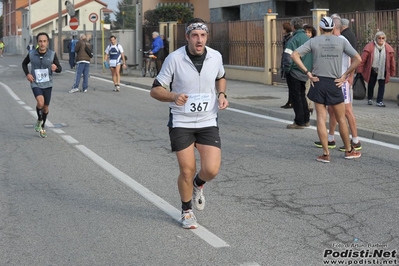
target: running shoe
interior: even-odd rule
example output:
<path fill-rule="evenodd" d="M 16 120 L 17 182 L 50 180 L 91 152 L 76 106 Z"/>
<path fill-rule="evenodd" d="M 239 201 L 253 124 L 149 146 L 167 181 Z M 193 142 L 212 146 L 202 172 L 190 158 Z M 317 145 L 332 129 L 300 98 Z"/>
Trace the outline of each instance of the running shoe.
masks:
<path fill-rule="evenodd" d="M 374 104 L 373 103 L 373 101 L 372 100 L 368 100 L 367 104 L 370 105 Z"/>
<path fill-rule="evenodd" d="M 351 144 L 353 148 L 357 151 L 362 149 L 362 146 L 360 141 L 357 143 L 355 145 L 351 139 Z M 345 152 L 345 146 L 343 146 L 339 148 L 340 151 Z"/>
<path fill-rule="evenodd" d="M 46 131 L 43 127 L 39 132 L 40 137 L 42 138 L 46 138 L 47 136 L 47 135 Z"/>
<path fill-rule="evenodd" d="M 113 91 L 118 92 L 120 91 L 120 86 L 119 85 L 115 85 L 115 87 Z"/>
<path fill-rule="evenodd" d="M 336 148 L 336 142 L 334 141 L 328 141 L 328 147 L 329 149 L 333 149 Z M 316 141 L 315 143 L 314 141 L 315 146 L 319 148 L 322 148 L 322 145 L 320 141 Z"/>
<path fill-rule="evenodd" d="M 182 227 L 186 229 L 195 229 L 198 227 L 197 220 L 192 210 L 190 208 L 189 210 L 183 211 L 182 212 L 181 217 L 180 221 L 181 220 Z"/>
<path fill-rule="evenodd" d="M 35 131 L 38 132 L 39 132 L 42 127 L 43 121 L 40 121 L 38 119 L 35 125 Z"/>
<path fill-rule="evenodd" d="M 73 88 L 68 92 L 71 93 L 79 92 L 79 89 L 77 88 Z"/>
<path fill-rule="evenodd" d="M 318 156 L 316 160 L 320 162 L 327 163 L 331 162 L 330 161 L 330 155 L 326 155 L 324 154 L 320 156 Z"/>
<path fill-rule="evenodd" d="M 88 93 L 86 92 L 89 90 L 85 89 L 83 91 L 84 93 Z"/>
<path fill-rule="evenodd" d="M 203 194 L 203 189 L 204 185 L 198 187 L 195 183 L 194 185 L 193 194 L 192 200 L 193 198 L 193 204 L 194 208 L 201 211 L 204 210 L 205 204 L 205 198 Z"/>
<path fill-rule="evenodd" d="M 376 105 L 378 107 L 386 107 L 386 105 L 382 102 L 377 102 Z"/>
<path fill-rule="evenodd" d="M 347 150 L 345 153 L 345 159 L 353 159 L 361 157 L 361 153 L 360 151 L 356 151 L 353 147 L 352 150 L 348 152 Z"/>

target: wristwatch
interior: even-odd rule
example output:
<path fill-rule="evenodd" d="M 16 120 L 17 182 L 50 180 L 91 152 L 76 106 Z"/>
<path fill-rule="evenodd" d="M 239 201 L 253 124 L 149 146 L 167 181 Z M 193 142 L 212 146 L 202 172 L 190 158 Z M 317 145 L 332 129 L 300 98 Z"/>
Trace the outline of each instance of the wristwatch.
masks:
<path fill-rule="evenodd" d="M 221 95 L 222 93 L 227 100 L 227 94 L 224 92 L 219 92 L 218 95 L 218 99 L 220 95 Z"/>

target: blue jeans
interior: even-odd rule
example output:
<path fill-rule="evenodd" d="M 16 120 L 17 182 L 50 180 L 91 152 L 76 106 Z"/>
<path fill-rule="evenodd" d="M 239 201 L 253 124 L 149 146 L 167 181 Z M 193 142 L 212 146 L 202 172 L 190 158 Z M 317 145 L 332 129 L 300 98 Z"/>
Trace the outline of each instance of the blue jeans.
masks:
<path fill-rule="evenodd" d="M 377 82 L 377 73 L 375 73 L 372 69 L 368 85 L 368 100 L 371 100 L 373 97 L 374 93 L 374 89 L 375 85 Z M 378 79 L 378 92 L 376 102 L 382 102 L 385 90 L 385 79 Z"/>
<path fill-rule="evenodd" d="M 70 52 L 69 55 L 69 63 L 71 68 L 75 67 L 76 63 L 75 65 L 75 54 L 76 56 L 75 52 Z"/>
<path fill-rule="evenodd" d="M 80 62 L 78 62 L 77 65 L 76 70 L 75 81 L 73 87 L 74 88 L 79 88 L 80 80 L 80 79 L 83 73 L 83 80 L 82 89 L 84 90 L 88 88 L 88 79 L 90 63 Z"/>

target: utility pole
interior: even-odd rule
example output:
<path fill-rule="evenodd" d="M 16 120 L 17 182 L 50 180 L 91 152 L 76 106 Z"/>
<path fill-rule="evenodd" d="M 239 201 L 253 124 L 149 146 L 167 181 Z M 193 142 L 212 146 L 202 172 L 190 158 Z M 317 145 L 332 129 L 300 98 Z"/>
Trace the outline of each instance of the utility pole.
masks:
<path fill-rule="evenodd" d="M 31 41 L 33 45 L 32 35 L 31 28 L 31 13 L 32 15 L 31 11 L 32 13 L 31 8 L 31 0 L 29 0 L 28 5 L 29 3 L 29 21 L 28 19 L 29 27 L 28 29 L 29 33 L 29 44 Z"/>
<path fill-rule="evenodd" d="M 136 0 L 136 60 L 137 60 L 136 64 L 138 64 L 138 68 L 141 69 L 142 67 L 143 59 L 142 40 L 143 37 L 142 32 L 142 0 Z"/>
<path fill-rule="evenodd" d="M 61 59 L 62 59 L 62 25 L 62 0 L 59 0 L 58 7 L 58 58 Z"/>

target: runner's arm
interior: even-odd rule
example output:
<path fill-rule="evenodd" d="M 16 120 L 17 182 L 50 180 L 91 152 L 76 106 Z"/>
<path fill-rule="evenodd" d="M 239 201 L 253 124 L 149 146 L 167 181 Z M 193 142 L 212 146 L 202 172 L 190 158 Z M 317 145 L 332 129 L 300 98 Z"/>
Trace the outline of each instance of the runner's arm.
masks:
<path fill-rule="evenodd" d="M 25 58 L 22 63 L 22 68 L 26 76 L 27 75 L 29 74 L 28 65 L 30 62 L 30 60 L 29 53 Z"/>
<path fill-rule="evenodd" d="M 62 69 L 61 65 L 60 64 L 58 59 L 57 54 L 54 55 L 53 64 L 56 65 L 57 68 L 55 70 L 56 73 L 61 73 Z"/>
<path fill-rule="evenodd" d="M 173 92 L 169 91 L 164 87 L 161 84 L 157 79 L 155 79 L 152 88 L 150 92 L 150 96 L 159 101 L 164 102 L 174 102 L 175 104 L 180 106 L 185 104 L 188 98 L 188 95 L 184 94 L 177 94 Z"/>

